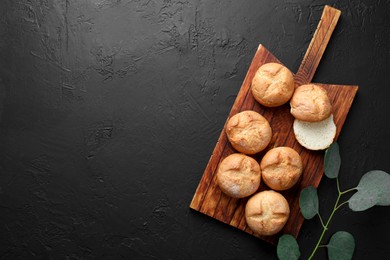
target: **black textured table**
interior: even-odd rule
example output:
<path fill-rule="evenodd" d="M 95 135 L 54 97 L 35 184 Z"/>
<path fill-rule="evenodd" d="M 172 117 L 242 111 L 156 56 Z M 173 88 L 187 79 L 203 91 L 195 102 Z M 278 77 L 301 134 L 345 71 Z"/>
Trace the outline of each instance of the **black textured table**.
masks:
<path fill-rule="evenodd" d="M 389 172 L 390 144 L 388 105 L 390 92 L 390 1 L 227 1 L 73 0 L 2 0 L 0 4 L 0 259 L 277 259 L 275 246 L 190 209 L 189 205 L 259 43 L 263 45 L 295 73 L 316 28 L 325 3 L 342 10 L 340 19 L 314 77 L 313 82 L 360 86 L 339 138 L 342 160 L 340 179 L 342 190 L 356 186 L 363 173 L 377 168 Z M 390 207 L 376 207 L 364 212 L 353 212 L 345 206 L 334 218 L 326 237 L 339 230 L 349 231 L 356 239 L 355 259 L 384 259 L 390 254 Z M 304 221 L 298 240 L 304 259 L 308 257 L 321 232 L 319 219 Z M 323 178 L 319 186 L 320 207 L 326 219 L 337 197 L 335 181 Z M 326 249 L 319 249 L 317 259 L 326 259 Z"/>

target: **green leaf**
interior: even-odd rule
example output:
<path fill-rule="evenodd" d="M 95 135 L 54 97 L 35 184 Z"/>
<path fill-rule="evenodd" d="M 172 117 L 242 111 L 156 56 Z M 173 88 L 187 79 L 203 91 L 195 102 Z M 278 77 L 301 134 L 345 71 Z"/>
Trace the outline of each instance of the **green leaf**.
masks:
<path fill-rule="evenodd" d="M 350 233 L 343 231 L 338 231 L 332 236 L 327 247 L 329 260 L 345 260 L 352 259 L 355 247 L 355 242 L 353 237 Z"/>
<path fill-rule="evenodd" d="M 390 188 L 389 186 L 389 190 L 388 190 L 384 192 L 378 196 L 378 202 L 375 204 L 378 206 L 389 206 L 390 204 Z"/>
<path fill-rule="evenodd" d="M 293 236 L 291 235 L 286 234 L 282 236 L 279 239 L 277 247 L 277 255 L 280 260 L 295 260 L 299 259 L 300 255 L 299 246 L 297 242 Z"/>
<path fill-rule="evenodd" d="M 299 203 L 302 214 L 303 215 L 305 219 L 310 219 L 314 217 L 319 211 L 319 203 L 318 198 L 317 191 L 314 187 L 310 186 L 301 191 L 300 196 Z"/>
<path fill-rule="evenodd" d="M 332 179 L 338 177 L 339 172 L 341 163 L 341 159 L 339 151 L 339 147 L 337 143 L 335 142 L 330 145 L 330 147 L 325 151 L 324 164 L 324 172 L 327 177 Z"/>
<path fill-rule="evenodd" d="M 357 191 L 348 201 L 350 209 L 354 211 L 363 211 L 372 207 L 376 205 L 385 206 L 390 205 L 390 175 L 383 171 L 378 170 L 374 170 L 366 173 L 361 179 L 357 187 L 356 186 Z"/>

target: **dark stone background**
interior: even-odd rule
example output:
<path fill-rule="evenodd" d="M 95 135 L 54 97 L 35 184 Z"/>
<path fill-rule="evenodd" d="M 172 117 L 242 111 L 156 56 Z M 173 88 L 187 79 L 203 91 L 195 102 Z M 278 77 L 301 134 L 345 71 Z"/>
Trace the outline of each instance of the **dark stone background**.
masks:
<path fill-rule="evenodd" d="M 339 139 L 343 161 L 340 179 L 343 190 L 355 186 L 364 172 L 374 169 L 389 171 L 390 144 L 388 104 L 390 96 L 390 17 L 390 1 L 359 0 L 355 1 L 274 1 L 106 0 L 0 0 L 0 259 L 7 259 L 144 259 L 276 259 L 275 247 L 242 232 L 189 209 L 190 202 L 257 47 L 260 42 L 292 70 L 296 72 L 319 20 L 324 4 L 328 3 L 342 10 L 342 15 L 314 78 L 315 82 L 360 85 L 358 93 Z M 389 255 L 390 207 L 375 207 L 365 212 L 355 213 L 345 208 L 336 215 L 327 236 L 339 229 L 353 233 L 356 240 L 355 259 L 382 259 Z M 298 240 L 304 259 L 310 253 L 321 231 L 318 220 L 305 221 Z M 323 178 L 319 188 L 321 209 L 326 219 L 335 201 L 335 181 Z M 319 249 L 318 259 L 326 258 L 325 249 Z"/>

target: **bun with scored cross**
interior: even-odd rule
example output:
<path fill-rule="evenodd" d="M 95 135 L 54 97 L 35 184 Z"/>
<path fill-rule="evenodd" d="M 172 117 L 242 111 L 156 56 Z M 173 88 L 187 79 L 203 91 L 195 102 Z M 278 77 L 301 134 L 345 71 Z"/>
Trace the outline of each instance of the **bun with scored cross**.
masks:
<path fill-rule="evenodd" d="M 276 190 L 286 190 L 290 188 L 296 184 L 300 177 L 303 169 L 302 165 L 302 161 L 300 155 L 293 149 L 289 147 L 277 147 L 268 151 L 263 157 L 261 161 L 260 165 L 262 172 L 262 178 L 269 188 Z"/>
<path fill-rule="evenodd" d="M 258 193 L 252 196 L 248 201 L 246 205 L 245 212 L 246 221 L 249 227 L 255 234 L 267 236 L 276 234 L 283 228 L 287 221 L 290 213 L 289 205 L 287 201 L 284 196 L 277 192 L 272 190 L 267 190 Z"/>
<path fill-rule="evenodd" d="M 229 119 L 226 125 L 226 132 L 228 139 L 233 147 L 233 148 L 242 153 L 247 154 L 255 154 L 263 150 L 267 147 L 271 140 L 272 134 L 272 130 L 268 121 L 261 115 L 255 111 L 247 110 L 236 114 Z"/>
<path fill-rule="evenodd" d="M 217 173 L 217 183 L 221 190 L 227 195 L 234 198 L 241 198 L 249 196 L 256 192 L 260 184 L 261 178 L 261 172 L 260 167 L 257 161 L 251 157 L 243 154 L 238 153 L 234 153 L 223 159 L 218 168 Z"/>
<path fill-rule="evenodd" d="M 293 94 L 295 86 L 294 77 L 290 70 L 286 67 L 280 64 L 276 63 L 266 63 L 257 70 L 252 82 L 251 90 L 254 97 L 259 103 L 267 107 L 274 107 L 282 105 L 288 102 Z"/>
<path fill-rule="evenodd" d="M 296 88 L 292 97 L 290 101 L 291 110 L 290 111 L 293 116 L 297 119 L 301 121 L 312 122 L 318 122 L 323 120 L 329 117 L 332 112 L 332 106 L 326 90 L 322 87 L 318 85 L 312 84 L 306 84 L 300 86 Z"/>

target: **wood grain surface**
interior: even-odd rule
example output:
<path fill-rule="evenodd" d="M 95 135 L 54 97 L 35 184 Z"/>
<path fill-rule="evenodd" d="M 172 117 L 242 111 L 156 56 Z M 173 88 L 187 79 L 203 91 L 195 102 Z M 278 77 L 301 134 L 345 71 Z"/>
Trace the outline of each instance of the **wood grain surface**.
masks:
<path fill-rule="evenodd" d="M 305 55 L 297 72 L 295 76 L 295 82 L 296 86 L 297 86 L 311 82 L 312 79 L 321 59 L 324 52 L 341 14 L 341 11 L 331 7 L 325 6 L 320 20 L 316 30 L 310 43 Z"/>
<path fill-rule="evenodd" d="M 289 202 L 291 214 L 288 221 L 282 231 L 275 236 L 259 237 L 266 241 L 275 244 L 280 234 L 287 233 L 297 237 L 304 220 L 299 210 L 299 194 L 302 189 L 310 185 L 317 187 L 323 175 L 323 161 L 324 151 L 311 151 L 304 148 L 296 141 L 292 128 L 294 119 L 290 112 L 289 104 L 274 108 L 266 108 L 255 101 L 250 90 L 252 80 L 256 71 L 261 65 L 271 62 L 282 63 L 263 46 L 259 45 L 246 76 L 226 121 L 232 116 L 244 110 L 253 110 L 263 115 L 270 123 L 273 133 L 272 139 L 266 150 L 253 156 L 256 160 L 260 161 L 263 155 L 270 149 L 281 146 L 293 147 L 302 157 L 304 168 L 301 180 L 291 189 L 281 192 Z M 227 139 L 224 126 L 189 207 L 222 222 L 256 236 L 246 225 L 244 211 L 248 198 L 236 199 L 226 196 L 218 187 L 216 181 L 216 171 L 220 161 L 232 153 L 236 152 Z M 295 78 L 298 84 L 310 83 L 341 12 L 326 5 L 319 24 Z M 320 84 L 327 90 L 333 106 L 334 121 L 337 126 L 336 139 L 340 133 L 358 88 L 357 86 Z M 259 191 L 269 189 L 263 182 L 259 187 Z"/>

